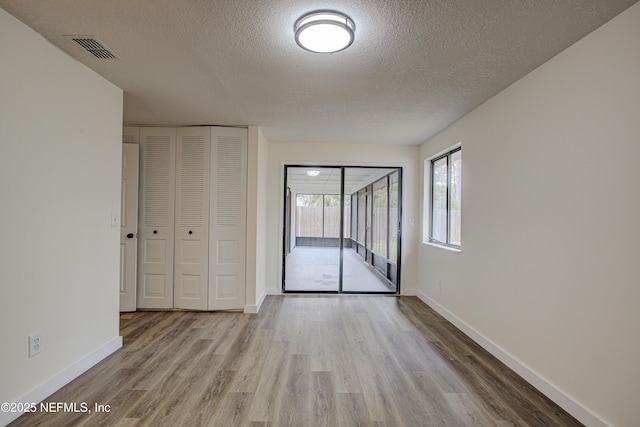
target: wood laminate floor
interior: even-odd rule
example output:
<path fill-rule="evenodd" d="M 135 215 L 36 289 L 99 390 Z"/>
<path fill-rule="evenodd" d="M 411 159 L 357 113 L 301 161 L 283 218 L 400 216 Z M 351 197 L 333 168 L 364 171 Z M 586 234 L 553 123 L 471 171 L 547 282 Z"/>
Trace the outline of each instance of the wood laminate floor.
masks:
<path fill-rule="evenodd" d="M 95 403 L 110 406 L 109 413 L 31 413 L 19 418 L 11 426 L 296 426 L 575 426 L 582 425 L 415 297 L 364 296 L 360 295 L 311 296 L 268 296 L 258 315 L 221 312 L 140 312 L 121 315 L 121 333 L 124 339 L 124 347 L 51 396 L 48 402 L 85 402 L 92 411 Z"/>

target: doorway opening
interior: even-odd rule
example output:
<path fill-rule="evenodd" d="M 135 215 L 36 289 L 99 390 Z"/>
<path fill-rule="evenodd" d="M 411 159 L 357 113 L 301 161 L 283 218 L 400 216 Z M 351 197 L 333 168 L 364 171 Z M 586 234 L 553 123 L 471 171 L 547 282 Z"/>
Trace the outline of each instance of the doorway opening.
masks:
<path fill-rule="evenodd" d="M 402 199 L 402 167 L 395 167 L 286 165 L 284 171 L 284 214 L 282 292 L 306 293 L 370 293 L 399 294 L 401 249 Z"/>

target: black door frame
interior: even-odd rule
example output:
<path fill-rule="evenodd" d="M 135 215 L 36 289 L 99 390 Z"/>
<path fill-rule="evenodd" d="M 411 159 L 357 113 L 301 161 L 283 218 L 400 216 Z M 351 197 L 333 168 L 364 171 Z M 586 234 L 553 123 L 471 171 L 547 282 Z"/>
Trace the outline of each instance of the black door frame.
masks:
<path fill-rule="evenodd" d="M 403 167 L 399 166 L 365 166 L 357 165 L 353 166 L 347 165 L 334 165 L 284 164 L 284 181 L 283 224 L 282 258 L 281 273 L 282 280 L 281 287 L 283 293 L 340 294 L 386 294 L 399 295 L 401 287 L 401 268 L 403 209 Z M 344 239 L 344 193 L 345 169 L 359 169 L 357 168 L 378 169 L 395 169 L 398 173 L 398 237 L 396 261 L 397 275 L 396 291 L 381 292 L 343 291 L 343 261 Z M 302 290 L 288 291 L 285 289 L 287 248 L 287 227 L 291 227 L 287 220 L 287 212 L 288 170 L 290 168 L 332 168 L 341 170 L 340 219 L 339 253 L 340 257 L 339 264 L 339 286 L 338 291 L 314 291 Z M 289 219 L 291 215 L 289 212 Z"/>

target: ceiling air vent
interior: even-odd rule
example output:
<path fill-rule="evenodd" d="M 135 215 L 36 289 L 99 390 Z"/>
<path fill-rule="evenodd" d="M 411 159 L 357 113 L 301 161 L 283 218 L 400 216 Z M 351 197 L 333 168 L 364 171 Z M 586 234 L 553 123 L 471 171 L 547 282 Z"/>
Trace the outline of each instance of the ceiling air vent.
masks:
<path fill-rule="evenodd" d="M 120 59 L 116 54 L 112 52 L 101 42 L 93 36 L 64 36 L 66 37 L 81 47 L 93 56 L 99 59 Z"/>

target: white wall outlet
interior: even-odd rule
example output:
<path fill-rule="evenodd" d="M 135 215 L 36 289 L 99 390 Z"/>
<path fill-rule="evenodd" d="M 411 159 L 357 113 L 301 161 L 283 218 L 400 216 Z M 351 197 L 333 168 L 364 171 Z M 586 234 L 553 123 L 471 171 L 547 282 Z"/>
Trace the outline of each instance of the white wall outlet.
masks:
<path fill-rule="evenodd" d="M 35 356 L 41 352 L 42 343 L 41 338 L 42 332 L 39 331 L 29 336 L 29 358 L 31 358 Z"/>
<path fill-rule="evenodd" d="M 118 214 L 114 212 L 112 212 L 111 215 L 111 227 L 118 227 L 119 225 L 119 221 Z"/>

